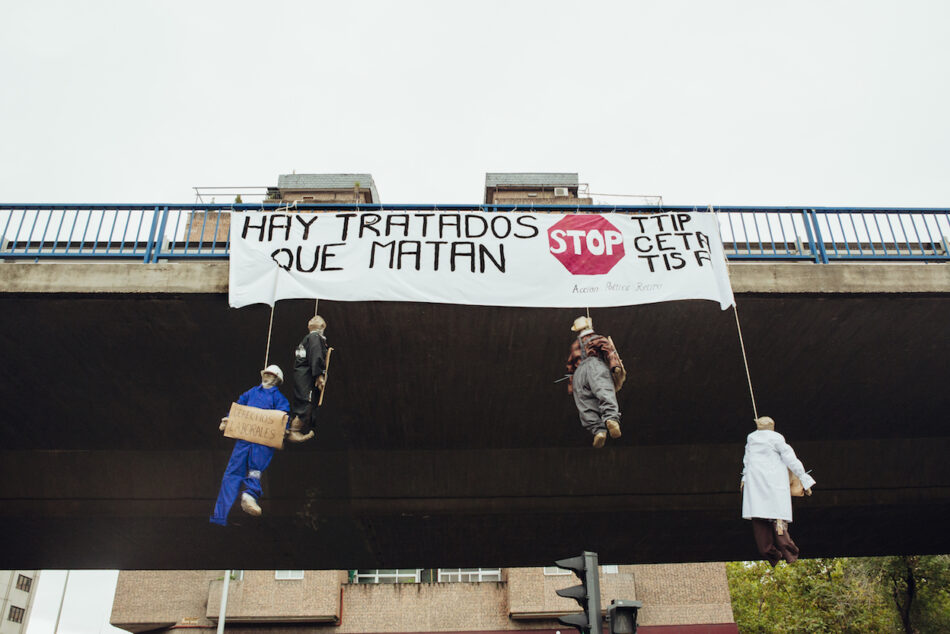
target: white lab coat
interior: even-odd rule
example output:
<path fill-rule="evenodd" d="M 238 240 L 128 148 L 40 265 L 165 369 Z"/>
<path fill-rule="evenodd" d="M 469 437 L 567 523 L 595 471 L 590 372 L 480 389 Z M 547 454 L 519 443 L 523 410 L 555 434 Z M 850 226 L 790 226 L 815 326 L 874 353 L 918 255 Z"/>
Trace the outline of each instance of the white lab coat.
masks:
<path fill-rule="evenodd" d="M 801 481 L 804 488 L 809 489 L 815 484 L 815 480 L 805 472 L 802 462 L 797 457 L 782 435 L 772 430 L 758 430 L 748 434 L 743 461 L 744 467 L 742 475 L 743 489 L 742 516 L 745 520 L 754 518 L 792 520 L 792 510 L 788 471 L 791 470 Z"/>

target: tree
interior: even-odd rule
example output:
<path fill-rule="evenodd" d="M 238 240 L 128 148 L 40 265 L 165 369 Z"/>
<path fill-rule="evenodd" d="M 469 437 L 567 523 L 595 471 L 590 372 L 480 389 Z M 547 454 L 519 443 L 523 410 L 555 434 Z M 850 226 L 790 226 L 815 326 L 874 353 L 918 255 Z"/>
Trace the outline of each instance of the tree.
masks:
<path fill-rule="evenodd" d="M 904 632 L 908 634 L 931 634 L 950 631 L 950 555 L 867 558 L 846 558 L 801 560 L 791 565 L 781 563 L 773 569 L 765 562 L 738 562 L 726 564 L 734 614 L 740 632 Z"/>
<path fill-rule="evenodd" d="M 765 562 L 738 562 L 726 564 L 734 613 L 740 633 L 792 632 L 833 633 L 900 632 L 900 624 L 878 585 L 862 570 L 846 559 L 812 559 L 799 561 L 791 565 L 781 563 L 773 569 Z"/>
<path fill-rule="evenodd" d="M 904 632 L 915 634 L 925 634 L 950 631 L 950 555 L 932 556 L 904 556 L 860 559 L 858 563 L 869 577 L 876 579 L 900 619 Z"/>

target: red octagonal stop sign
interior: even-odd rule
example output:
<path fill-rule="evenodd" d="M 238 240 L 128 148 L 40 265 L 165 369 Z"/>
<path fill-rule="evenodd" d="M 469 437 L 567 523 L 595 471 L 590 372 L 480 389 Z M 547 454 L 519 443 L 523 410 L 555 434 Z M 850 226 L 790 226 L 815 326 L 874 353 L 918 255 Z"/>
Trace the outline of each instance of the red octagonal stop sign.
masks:
<path fill-rule="evenodd" d="M 602 216 L 580 214 L 566 216 L 548 229 L 550 251 L 572 274 L 595 275 L 608 273 L 625 254 L 622 233 L 612 224 Z"/>

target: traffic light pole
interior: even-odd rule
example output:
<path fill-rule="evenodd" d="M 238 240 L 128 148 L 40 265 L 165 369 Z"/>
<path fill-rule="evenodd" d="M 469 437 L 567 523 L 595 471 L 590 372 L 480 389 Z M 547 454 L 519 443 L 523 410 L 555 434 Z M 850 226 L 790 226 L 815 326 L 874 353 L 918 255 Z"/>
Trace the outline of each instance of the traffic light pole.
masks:
<path fill-rule="evenodd" d="M 588 614 L 590 630 L 591 634 L 602 634 L 602 621 L 599 577 L 598 554 L 586 551 L 584 552 L 587 583 L 589 599 L 588 602 Z"/>
<path fill-rule="evenodd" d="M 556 566 L 573 572 L 580 580 L 582 584 L 555 591 L 560 596 L 573 599 L 583 608 L 583 614 L 571 614 L 557 618 L 560 623 L 577 628 L 581 634 L 602 634 L 602 625 L 598 561 L 598 557 L 596 553 L 585 551 L 581 556 L 555 561 Z"/>

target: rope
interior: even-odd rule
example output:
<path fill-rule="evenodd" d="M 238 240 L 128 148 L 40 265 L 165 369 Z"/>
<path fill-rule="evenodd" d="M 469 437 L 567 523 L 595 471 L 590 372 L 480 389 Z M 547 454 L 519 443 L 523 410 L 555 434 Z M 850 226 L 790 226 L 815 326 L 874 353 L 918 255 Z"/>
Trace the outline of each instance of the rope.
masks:
<path fill-rule="evenodd" d="M 269 354 L 271 342 L 272 329 L 273 321 L 274 314 L 275 304 L 272 304 L 271 308 L 269 325 L 268 328 L 267 343 L 265 353 L 265 358 L 264 365 L 265 369 L 268 366 Z"/>
<path fill-rule="evenodd" d="M 754 415 L 757 420 L 758 417 L 757 410 L 748 362 L 740 325 L 737 307 L 737 303 L 733 305 L 736 320 L 738 336 L 747 378 Z"/>
<path fill-rule="evenodd" d="M 748 385 L 755 419 L 758 418 L 757 408 L 751 379 L 751 375 L 747 358 L 747 355 L 742 335 L 737 302 L 734 302 L 733 306 L 737 329 L 738 336 Z M 717 229 L 721 227 L 719 220 L 719 213 L 714 209 L 712 205 L 708 206 L 709 211 L 715 214 L 717 222 Z M 723 251 L 723 256 L 726 267 L 727 275 L 729 271 L 729 264 Z M 722 241 L 720 232 L 720 243 Z"/>
<path fill-rule="evenodd" d="M 318 314 L 319 299 L 317 298 L 315 301 L 315 305 L 314 316 L 317 316 Z"/>

